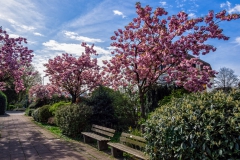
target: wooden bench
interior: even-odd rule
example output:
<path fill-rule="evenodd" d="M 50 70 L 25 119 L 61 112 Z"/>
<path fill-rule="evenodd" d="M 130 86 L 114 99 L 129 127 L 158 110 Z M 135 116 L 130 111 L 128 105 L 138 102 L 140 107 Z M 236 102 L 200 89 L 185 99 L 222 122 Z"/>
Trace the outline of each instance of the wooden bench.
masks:
<path fill-rule="evenodd" d="M 140 150 L 144 148 L 145 148 L 146 142 L 146 140 L 142 137 L 137 136 L 122 132 L 120 139 L 120 143 L 114 143 L 110 142 L 106 143 L 111 147 L 111 153 L 113 157 L 122 157 L 124 152 L 128 153 L 138 158 L 146 160 L 150 158 Z"/>
<path fill-rule="evenodd" d="M 94 139 L 97 140 L 97 146 L 98 150 L 106 150 L 108 148 L 107 141 L 108 143 L 113 136 L 114 136 L 115 130 L 113 129 L 93 124 L 91 130 L 93 132 L 81 132 L 81 135 L 82 133 L 84 139 L 84 143 L 88 143 L 93 141 Z"/>

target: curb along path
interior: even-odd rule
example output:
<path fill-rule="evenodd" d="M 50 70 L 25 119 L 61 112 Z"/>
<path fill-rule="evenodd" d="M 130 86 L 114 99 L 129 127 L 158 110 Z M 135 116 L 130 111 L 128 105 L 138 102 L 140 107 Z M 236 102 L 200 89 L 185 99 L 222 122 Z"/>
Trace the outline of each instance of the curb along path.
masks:
<path fill-rule="evenodd" d="M 0 142 L 0 160 L 113 160 L 114 158 L 107 154 L 99 151 L 95 148 L 83 143 L 79 142 L 68 142 L 55 137 L 52 133 L 38 126 L 32 122 L 30 118 L 23 115 L 24 114 L 7 113 L 9 114 L 0 117 L 0 131 L 1 135 Z"/>

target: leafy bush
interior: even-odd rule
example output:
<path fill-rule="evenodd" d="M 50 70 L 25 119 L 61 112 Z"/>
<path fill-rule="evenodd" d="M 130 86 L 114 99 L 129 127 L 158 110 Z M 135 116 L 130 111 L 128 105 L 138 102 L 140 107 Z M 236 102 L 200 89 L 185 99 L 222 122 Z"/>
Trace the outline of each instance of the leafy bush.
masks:
<path fill-rule="evenodd" d="M 151 159 L 229 159 L 236 159 L 240 157 L 240 152 L 239 148 L 240 140 L 240 101 L 234 95 L 239 95 L 240 91 L 232 91 L 229 95 L 220 91 L 215 93 L 199 93 L 187 95 L 181 98 L 173 98 L 169 103 L 158 108 L 150 117 L 146 122 L 145 133 L 144 135 L 147 141 L 146 151 L 151 157 Z"/>
<path fill-rule="evenodd" d="M 39 122 L 39 112 L 40 108 L 38 108 L 34 110 L 32 114 L 33 119 L 38 122 Z"/>
<path fill-rule="evenodd" d="M 68 106 L 62 107 L 56 111 L 55 118 L 56 123 L 61 129 L 63 134 L 73 137 L 77 137 L 80 136 L 81 132 L 85 130 L 91 126 L 90 122 L 90 118 L 92 114 L 92 108 L 84 104 L 73 104 Z"/>
<path fill-rule="evenodd" d="M 89 105 L 92 106 L 92 115 L 91 120 L 92 124 L 97 124 L 102 126 L 111 127 L 116 123 L 116 118 L 115 120 L 114 113 L 113 100 L 106 90 L 102 87 L 104 86 L 100 86 L 93 94 L 89 102 Z"/>
<path fill-rule="evenodd" d="M 8 105 L 7 108 L 7 110 L 12 110 L 16 107 L 13 105 Z"/>
<path fill-rule="evenodd" d="M 166 104 L 170 102 L 172 98 L 180 98 L 184 96 L 186 94 L 190 92 L 186 90 L 182 88 L 180 89 L 174 89 L 170 92 L 172 93 L 166 96 L 163 96 L 165 97 L 158 102 L 158 106 L 161 106 Z"/>
<path fill-rule="evenodd" d="M 5 94 L 4 93 L 0 91 L 0 115 L 4 115 L 5 113 L 5 112 L 7 105 L 7 98 Z"/>
<path fill-rule="evenodd" d="M 27 108 L 25 111 L 25 115 L 30 116 L 32 116 L 32 112 L 33 113 L 35 109 L 33 109 Z"/>
<path fill-rule="evenodd" d="M 41 122 L 45 123 L 49 120 L 47 119 L 53 116 L 52 115 L 50 111 L 49 112 L 50 105 L 45 105 L 39 108 L 39 110 L 38 115 L 39 113 L 39 122 Z"/>
<path fill-rule="evenodd" d="M 56 103 L 55 103 L 52 105 L 51 106 L 49 109 L 49 111 L 53 114 L 51 115 L 55 115 L 56 111 L 57 110 L 61 107 L 64 106 L 72 104 L 70 103 L 72 102 L 67 102 L 61 101 Z"/>

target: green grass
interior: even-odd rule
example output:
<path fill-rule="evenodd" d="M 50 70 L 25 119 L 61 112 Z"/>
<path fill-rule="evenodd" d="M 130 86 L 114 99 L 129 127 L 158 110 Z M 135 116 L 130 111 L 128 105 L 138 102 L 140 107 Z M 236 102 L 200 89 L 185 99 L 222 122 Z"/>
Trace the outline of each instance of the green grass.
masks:
<path fill-rule="evenodd" d="M 62 133 L 61 129 L 57 126 L 55 126 L 47 124 L 34 121 L 33 122 L 39 126 L 48 130 L 55 135 L 60 138 L 64 138 L 63 139 L 68 141 L 75 140 L 75 139 L 68 137 L 62 134 Z"/>

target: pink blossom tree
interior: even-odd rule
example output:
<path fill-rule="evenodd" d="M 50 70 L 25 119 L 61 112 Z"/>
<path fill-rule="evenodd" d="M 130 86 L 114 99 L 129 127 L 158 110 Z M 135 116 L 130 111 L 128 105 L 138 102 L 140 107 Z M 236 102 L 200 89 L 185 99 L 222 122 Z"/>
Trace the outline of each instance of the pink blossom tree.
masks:
<path fill-rule="evenodd" d="M 76 98 L 82 94 L 90 90 L 91 90 L 99 84 L 101 79 L 99 72 L 99 67 L 97 64 L 97 59 L 90 57 L 96 55 L 96 51 L 92 48 L 95 46 L 88 47 L 86 43 L 82 43 L 82 46 L 85 47 L 85 53 L 81 53 L 83 54 L 77 58 L 69 54 L 62 54 L 62 56 L 58 56 L 53 59 L 50 59 L 47 64 L 43 64 L 47 68 L 45 72 L 46 72 L 46 76 L 49 76 L 49 79 L 51 83 L 61 88 L 72 96 L 72 103 L 76 103 Z"/>
<path fill-rule="evenodd" d="M 64 95 L 68 96 L 61 90 L 60 89 L 60 88 L 52 84 L 43 85 L 41 84 L 37 84 L 33 86 L 29 89 L 29 100 L 32 101 L 43 100 L 50 99 L 54 96 L 52 95 L 57 95 L 59 96 Z"/>
<path fill-rule="evenodd" d="M 143 8 L 139 2 L 136 5 L 136 9 L 137 17 L 126 26 L 124 30 L 120 29 L 115 31 L 115 35 L 110 38 L 115 41 L 111 45 L 115 50 L 111 53 L 115 56 L 109 61 L 103 61 L 105 65 L 104 70 L 109 83 L 115 88 L 122 86 L 132 86 L 133 89 L 137 89 L 140 101 L 141 115 L 144 119 L 145 115 L 144 97 L 147 91 L 163 77 L 167 83 L 174 82 L 176 85 L 181 86 L 191 91 L 200 91 L 204 89 L 203 84 L 209 84 L 210 77 L 214 76 L 216 72 L 212 70 L 209 66 L 205 66 L 196 58 L 188 55 L 192 54 L 196 56 L 200 55 L 204 55 L 216 50 L 214 46 L 207 44 L 207 39 L 220 39 L 227 40 L 230 38 L 223 34 L 223 30 L 217 24 L 222 21 L 228 21 L 239 18 L 240 14 L 233 14 L 227 15 L 225 10 L 224 10 L 216 14 L 211 10 L 205 17 L 193 18 L 190 19 L 186 13 L 180 11 L 177 15 L 167 16 L 168 13 L 162 8 L 156 8 L 154 12 L 150 6 Z M 194 68 L 192 64 L 197 64 L 201 66 L 201 69 Z"/>
<path fill-rule="evenodd" d="M 2 30 L 2 28 L 0 28 L 0 90 L 5 90 L 6 88 L 7 83 L 6 82 L 11 79 L 15 80 L 14 81 L 15 88 L 16 92 L 18 92 L 25 89 L 22 78 L 22 76 L 24 73 L 24 67 L 29 66 L 31 63 L 33 55 L 32 53 L 33 51 L 28 49 L 27 47 L 23 46 L 23 43 L 27 43 L 26 39 L 21 37 L 17 38 L 10 38 L 6 31 Z"/>

